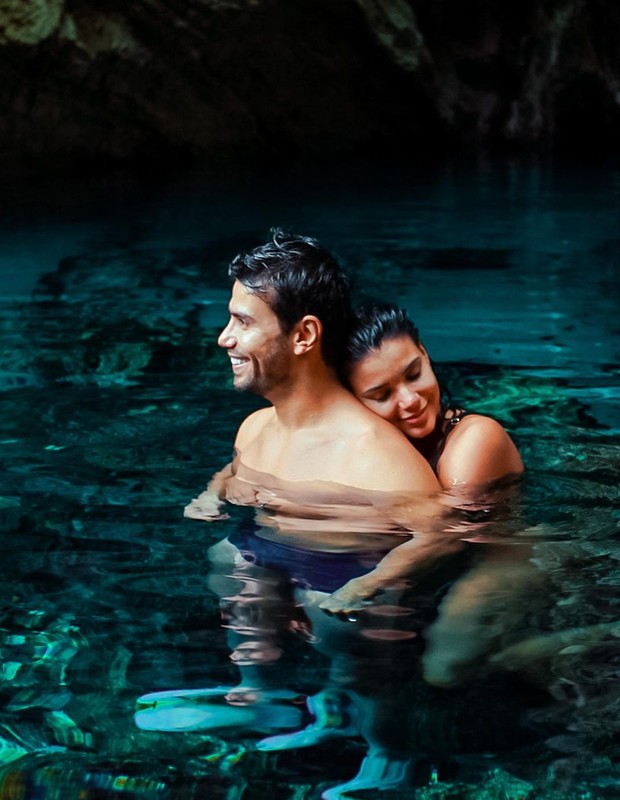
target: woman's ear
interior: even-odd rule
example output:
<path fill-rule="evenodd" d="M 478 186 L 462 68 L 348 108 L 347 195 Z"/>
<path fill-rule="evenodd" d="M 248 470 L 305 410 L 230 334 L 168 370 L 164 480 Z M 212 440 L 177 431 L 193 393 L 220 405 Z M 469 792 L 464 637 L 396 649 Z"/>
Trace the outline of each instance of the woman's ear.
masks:
<path fill-rule="evenodd" d="M 298 355 L 303 355 L 319 345 L 322 334 L 322 324 L 316 316 L 310 315 L 306 315 L 296 324 L 293 330 L 293 352 Z"/>

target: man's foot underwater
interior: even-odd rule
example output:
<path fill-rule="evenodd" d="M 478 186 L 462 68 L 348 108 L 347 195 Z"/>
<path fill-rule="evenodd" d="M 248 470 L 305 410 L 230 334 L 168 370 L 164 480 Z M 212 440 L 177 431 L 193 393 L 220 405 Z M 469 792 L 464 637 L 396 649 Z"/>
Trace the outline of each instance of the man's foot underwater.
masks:
<path fill-rule="evenodd" d="M 340 692 L 334 692 L 327 690 L 308 698 L 306 704 L 309 711 L 315 718 L 315 722 L 300 730 L 266 738 L 258 742 L 257 749 L 264 751 L 275 751 L 311 747 L 336 738 L 359 736 L 359 732 L 356 722 L 356 710 L 350 698 Z"/>
<path fill-rule="evenodd" d="M 378 790 L 383 791 L 403 789 L 412 785 L 413 772 L 417 760 L 416 756 L 396 758 L 380 751 L 373 752 L 372 748 L 361 764 L 358 774 L 348 782 L 331 788 L 322 793 L 322 800 L 341 800 L 348 797 L 350 793 L 368 790 Z"/>
<path fill-rule="evenodd" d="M 198 732 L 235 729 L 246 732 L 250 731 L 265 733 L 298 727 L 303 722 L 305 697 L 286 690 L 263 690 L 246 686 L 220 687 L 201 689 L 168 690 L 149 693 L 137 698 L 134 722 L 141 730 L 167 732 Z"/>

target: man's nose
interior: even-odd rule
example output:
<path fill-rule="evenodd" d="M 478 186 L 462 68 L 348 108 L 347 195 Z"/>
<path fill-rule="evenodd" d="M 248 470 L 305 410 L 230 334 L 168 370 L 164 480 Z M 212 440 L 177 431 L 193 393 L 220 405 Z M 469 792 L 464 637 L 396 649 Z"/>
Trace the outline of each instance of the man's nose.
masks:
<path fill-rule="evenodd" d="M 234 338 L 232 332 L 232 325 L 230 321 L 224 329 L 223 329 L 218 338 L 218 346 L 229 349 L 234 346 Z"/>

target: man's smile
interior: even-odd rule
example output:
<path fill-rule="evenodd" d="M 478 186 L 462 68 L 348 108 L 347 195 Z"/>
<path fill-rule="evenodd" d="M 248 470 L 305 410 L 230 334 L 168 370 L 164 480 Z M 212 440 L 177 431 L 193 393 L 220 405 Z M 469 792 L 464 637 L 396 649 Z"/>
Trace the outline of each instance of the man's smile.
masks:
<path fill-rule="evenodd" d="M 229 355 L 233 372 L 237 371 L 237 369 L 242 367 L 245 364 L 249 362 L 249 359 L 244 357 Z"/>

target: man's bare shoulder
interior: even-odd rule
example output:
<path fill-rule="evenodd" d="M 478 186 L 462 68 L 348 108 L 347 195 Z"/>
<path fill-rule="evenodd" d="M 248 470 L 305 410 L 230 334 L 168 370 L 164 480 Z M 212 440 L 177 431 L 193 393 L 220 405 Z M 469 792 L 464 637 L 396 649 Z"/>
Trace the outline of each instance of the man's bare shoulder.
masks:
<path fill-rule="evenodd" d="M 429 492 L 436 491 L 439 487 L 437 479 L 428 463 L 401 432 L 389 423 L 363 408 L 363 413 L 357 414 L 351 422 L 355 427 L 355 435 L 349 435 L 350 448 L 348 460 L 349 467 L 348 482 L 361 488 L 375 489 L 380 491 Z"/>
<path fill-rule="evenodd" d="M 258 410 L 249 415 L 242 423 L 239 428 L 235 442 L 235 447 L 238 451 L 242 449 L 246 446 L 258 436 L 261 435 L 267 425 L 275 419 L 275 412 L 273 407 L 269 407 Z"/>

